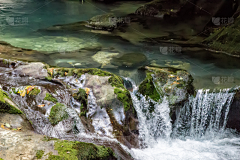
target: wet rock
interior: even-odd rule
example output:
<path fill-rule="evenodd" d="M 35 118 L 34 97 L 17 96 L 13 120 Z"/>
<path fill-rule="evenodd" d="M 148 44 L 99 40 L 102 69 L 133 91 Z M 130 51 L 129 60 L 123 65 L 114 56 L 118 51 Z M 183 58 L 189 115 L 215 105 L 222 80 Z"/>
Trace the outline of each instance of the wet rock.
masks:
<path fill-rule="evenodd" d="M 117 28 L 118 23 L 121 23 L 121 21 L 117 19 L 118 18 L 113 15 L 115 14 L 110 13 L 106 13 L 108 14 L 98 15 L 94 17 L 89 20 L 87 25 L 86 26 L 86 27 L 93 28 L 99 30 L 106 30 L 111 31 L 115 29 L 113 28 Z"/>
<path fill-rule="evenodd" d="M 126 54 L 125 54 L 119 57 L 115 57 L 111 60 L 111 64 L 118 66 L 133 67 L 141 66 L 144 65 L 145 62 L 146 64 L 147 58 L 144 54 L 140 53 L 128 53 Z"/>
<path fill-rule="evenodd" d="M 168 14 L 169 16 L 170 12 L 172 12 L 180 8 L 180 1 L 178 0 L 156 0 L 149 2 L 142 6 L 138 8 L 135 12 L 135 14 L 146 16 L 163 17 L 163 15 Z"/>
<path fill-rule="evenodd" d="M 234 97 L 232 104 L 231 104 L 228 116 L 227 127 L 228 128 L 236 129 L 239 133 L 240 131 L 240 90 L 237 90 L 237 91 Z"/>
<path fill-rule="evenodd" d="M 192 76 L 187 72 L 184 70 L 177 69 L 173 68 L 167 68 L 149 67 L 145 67 L 147 76 L 144 81 L 140 84 L 139 88 L 139 92 L 143 95 L 145 95 L 155 101 L 159 101 L 162 102 L 164 96 L 167 96 L 167 98 L 169 102 L 170 108 L 172 108 L 172 113 L 176 108 L 174 107 L 176 107 L 187 99 L 189 95 L 193 95 L 195 93 L 194 88 L 192 84 L 193 80 Z"/>
<path fill-rule="evenodd" d="M 14 69 L 13 73 L 21 76 L 27 76 L 35 78 L 43 79 L 48 76 L 47 71 L 48 70 L 44 69 L 45 65 L 44 64 L 39 62 L 34 62 L 36 63 L 30 63 L 26 65 L 22 65 L 18 67 L 15 69 Z"/>
<path fill-rule="evenodd" d="M 79 156 L 82 159 L 89 159 L 90 157 L 96 159 L 109 159 L 114 160 L 117 158 L 113 156 L 113 151 L 111 148 L 102 146 L 95 145 L 91 143 L 78 142 L 76 141 L 59 140 L 55 138 L 52 138 L 37 134 L 33 132 L 27 131 L 29 132 L 23 132 L 7 130 L 0 128 L 0 149 L 1 147 L 0 157 L 6 160 L 15 159 L 40 159 L 44 160 L 49 159 L 78 159 Z"/>
<path fill-rule="evenodd" d="M 17 128 L 21 128 L 21 131 L 32 130 L 33 130 L 33 129 L 30 122 L 27 119 L 25 115 L 14 114 L 4 113 L 0 113 L 0 125 L 7 124 L 9 124 L 10 125 L 12 130 L 14 129 L 17 130 Z"/>

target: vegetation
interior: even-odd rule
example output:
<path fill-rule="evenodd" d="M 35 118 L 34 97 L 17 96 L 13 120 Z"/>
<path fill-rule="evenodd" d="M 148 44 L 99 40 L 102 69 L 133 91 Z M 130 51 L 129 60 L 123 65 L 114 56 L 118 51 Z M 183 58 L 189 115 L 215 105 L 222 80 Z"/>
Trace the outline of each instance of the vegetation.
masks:
<path fill-rule="evenodd" d="M 52 107 L 50 113 L 49 117 L 48 118 L 52 125 L 56 125 L 57 124 L 61 121 L 68 118 L 68 113 L 66 111 L 66 106 L 64 104 L 58 103 Z"/>
<path fill-rule="evenodd" d="M 58 102 L 56 98 L 53 97 L 50 93 L 46 93 L 46 95 L 44 99 L 44 100 L 51 101 L 55 103 L 57 103 Z"/>
<path fill-rule="evenodd" d="M 0 89 L 0 112 L 14 114 L 22 114 L 22 111 L 21 111 L 7 102 L 6 102 L 5 98 L 6 100 L 6 98 L 10 100 L 12 99 L 7 95 L 7 93 Z"/>
<path fill-rule="evenodd" d="M 57 150 L 59 155 L 54 155 L 50 154 L 48 160 L 100 160 L 113 159 L 117 159 L 113 156 L 113 152 L 111 148 L 106 147 L 102 146 L 98 146 L 91 143 L 87 143 L 74 141 L 66 141 L 68 140 L 60 141 L 60 140 L 56 142 L 55 143 L 54 147 L 56 151 Z"/>
<path fill-rule="evenodd" d="M 37 150 L 37 151 L 36 155 L 37 159 L 41 159 L 44 154 L 44 151 L 42 150 Z"/>

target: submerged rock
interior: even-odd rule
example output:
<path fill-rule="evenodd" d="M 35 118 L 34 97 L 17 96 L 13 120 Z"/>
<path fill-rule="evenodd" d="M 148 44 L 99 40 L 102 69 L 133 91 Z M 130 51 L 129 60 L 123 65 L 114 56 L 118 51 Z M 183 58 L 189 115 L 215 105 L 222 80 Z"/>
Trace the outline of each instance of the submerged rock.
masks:
<path fill-rule="evenodd" d="M 115 29 L 113 28 L 117 28 L 118 23 L 122 22 L 118 20 L 117 17 L 113 16 L 115 15 L 111 13 L 106 13 L 108 14 L 98 15 L 94 17 L 93 17 L 89 20 L 87 25 L 85 25 L 86 27 L 93 28 L 99 30 L 107 30 L 111 31 Z"/>
<path fill-rule="evenodd" d="M 111 61 L 112 64 L 114 65 L 121 66 L 125 66 L 132 67 L 143 66 L 145 62 L 146 64 L 147 58 L 144 54 L 140 53 L 129 53 L 125 54 L 119 57 L 114 57 Z"/>
<path fill-rule="evenodd" d="M 142 6 L 138 8 L 135 12 L 135 14 L 146 16 L 153 16 L 157 17 L 162 16 L 162 18 L 165 14 L 169 14 L 168 15 L 175 10 L 180 8 L 180 1 L 178 0 L 156 0 L 149 2 Z"/>

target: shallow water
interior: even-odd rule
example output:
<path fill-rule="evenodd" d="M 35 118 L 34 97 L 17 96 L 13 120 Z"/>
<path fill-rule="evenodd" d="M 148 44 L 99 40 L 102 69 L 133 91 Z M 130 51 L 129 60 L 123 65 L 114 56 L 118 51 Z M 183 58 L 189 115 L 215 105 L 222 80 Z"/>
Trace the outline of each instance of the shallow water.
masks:
<path fill-rule="evenodd" d="M 81 50 L 81 48 L 102 46 L 101 47 L 109 50 L 110 47 L 116 48 L 114 52 L 122 53 L 139 52 L 144 54 L 147 58 L 145 65 L 153 64 L 163 66 L 171 66 L 188 70 L 193 75 L 195 88 L 225 88 L 235 86 L 240 84 L 240 63 L 238 63 L 238 58 L 234 58 L 216 53 L 212 53 L 201 48 L 195 47 L 181 47 L 182 53 L 175 55 L 169 55 L 169 53 L 161 53 L 162 44 L 158 43 L 153 45 L 141 44 L 142 43 L 134 44 L 131 42 L 124 41 L 116 37 L 108 36 L 103 34 L 91 33 L 77 33 L 57 32 L 51 33 L 35 32 L 39 29 L 43 29 L 58 24 L 65 24 L 87 20 L 96 15 L 112 12 L 117 16 L 124 16 L 135 11 L 144 2 L 120 2 L 110 5 L 106 5 L 89 1 L 83 3 L 76 1 L 54 1 L 47 0 L 43 1 L 23 0 L 0 0 L 0 20 L 1 24 L 0 31 L 0 39 L 18 47 L 33 49 L 40 51 L 46 51 L 49 55 L 44 54 L 36 56 L 32 55 L 35 60 L 42 60 L 52 65 L 57 65 L 63 67 L 80 67 L 87 68 L 92 67 L 101 68 L 102 65 L 92 60 L 92 57 L 97 51 L 81 52 L 76 52 L 72 53 L 69 51 Z M 161 29 L 152 28 L 152 30 L 141 30 L 141 26 L 136 26 L 136 23 L 129 26 L 133 30 L 129 32 L 131 36 L 148 38 L 149 33 L 155 34 L 160 33 Z M 104 69 L 126 77 L 125 71 L 130 75 L 134 75 L 136 68 L 130 68 L 126 66 L 119 67 L 107 66 L 102 69 Z M 173 26 L 164 27 L 164 22 L 161 24 L 165 33 L 161 33 L 168 35 L 167 29 L 174 28 Z M 143 78 L 136 76 L 130 77 L 138 83 Z M 189 41 L 196 40 L 193 36 Z M 175 32 L 180 32 L 178 28 Z M 23 56 L 18 58 L 24 59 Z M 160 24 L 153 24 L 157 26 Z"/>

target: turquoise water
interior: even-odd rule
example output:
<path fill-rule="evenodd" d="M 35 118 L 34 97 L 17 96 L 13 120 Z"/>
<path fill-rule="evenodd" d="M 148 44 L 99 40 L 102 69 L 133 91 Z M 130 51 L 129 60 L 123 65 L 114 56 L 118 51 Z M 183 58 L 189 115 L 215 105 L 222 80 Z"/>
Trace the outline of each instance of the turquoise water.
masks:
<path fill-rule="evenodd" d="M 159 33 L 167 35 L 167 31 L 175 27 L 170 26 L 157 30 L 157 27 L 143 30 L 139 27 L 137 23 L 131 23 L 129 28 L 132 29 L 129 33 L 129 37 L 125 40 L 111 33 L 96 33 L 96 31 L 82 32 L 40 32 L 39 29 L 45 29 L 54 25 L 61 24 L 66 24 L 88 20 L 92 17 L 98 15 L 111 12 L 120 17 L 134 12 L 144 2 L 120 2 L 109 5 L 105 5 L 101 3 L 95 3 L 92 1 L 86 1 L 83 3 L 80 1 L 34 0 L 0 0 L 0 40 L 5 41 L 17 47 L 32 49 L 44 52 L 40 59 L 34 58 L 38 56 L 33 56 L 34 60 L 40 60 L 55 66 L 66 67 L 74 67 L 87 68 L 92 67 L 101 68 L 115 73 L 119 75 L 131 77 L 137 83 L 141 81 L 142 77 L 138 75 L 137 69 L 140 65 L 134 67 L 107 65 L 103 67 L 101 64 L 92 58 L 98 51 L 93 50 L 82 51 L 83 48 L 94 48 L 101 47 L 101 51 L 123 54 L 134 52 L 140 53 L 145 55 L 148 59 L 141 65 L 158 65 L 164 67 L 170 66 L 187 70 L 194 76 L 194 85 L 198 88 L 225 88 L 239 85 L 240 75 L 239 73 L 240 65 L 237 58 L 232 58 L 228 56 L 207 51 L 203 48 L 195 47 L 181 47 L 181 54 L 174 55 L 161 53 L 162 44 L 158 43 L 147 44 L 138 42 L 138 37 L 143 37 L 148 38 L 149 35 Z M 164 22 L 160 24 L 154 23 L 154 26 L 164 27 Z M 127 33 L 121 37 L 126 37 Z M 114 47 L 114 50 L 109 49 Z"/>

